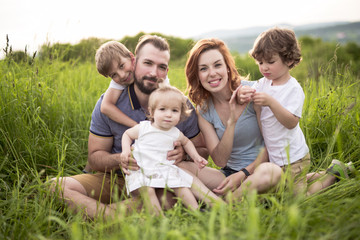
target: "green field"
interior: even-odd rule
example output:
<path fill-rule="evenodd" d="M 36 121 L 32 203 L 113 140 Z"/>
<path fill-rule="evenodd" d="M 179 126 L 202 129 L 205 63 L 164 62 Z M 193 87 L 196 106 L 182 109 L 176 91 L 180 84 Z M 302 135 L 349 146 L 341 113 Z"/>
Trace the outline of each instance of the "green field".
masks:
<path fill-rule="evenodd" d="M 360 176 L 355 174 L 349 179 L 342 180 L 323 192 L 309 197 L 293 196 L 289 190 L 283 188 L 277 193 L 258 195 L 247 195 L 240 204 L 216 206 L 206 212 L 191 212 L 179 204 L 165 213 L 165 217 L 153 217 L 145 211 L 124 217 L 120 208 L 119 218 L 105 221 L 101 218 L 90 220 L 84 220 L 81 214 L 72 214 L 63 204 L 50 193 L 48 180 L 57 176 L 66 176 L 80 173 L 86 162 L 87 154 L 87 139 L 92 110 L 98 98 L 108 87 L 109 80 L 99 75 L 92 61 L 63 61 L 59 59 L 43 60 L 36 58 L 28 63 L 8 58 L 0 62 L 0 239 L 203 239 L 358 239 L 360 235 Z M 324 170 L 334 157 L 345 162 L 352 161 L 357 169 L 360 169 L 360 108 L 359 101 L 360 83 L 359 72 L 354 71 L 354 63 L 350 60 L 345 64 L 339 62 L 336 57 L 336 49 L 329 49 L 331 56 L 318 54 L 310 49 L 304 49 L 304 61 L 292 73 L 302 85 L 306 96 L 301 123 L 312 157 L 312 171 Z M 170 67 L 169 77 L 172 85 L 176 86 L 182 90 L 186 89 L 183 61 L 175 61 Z M 256 67 L 251 59 L 234 54 L 240 72 L 251 73 L 250 78 L 257 79 Z"/>

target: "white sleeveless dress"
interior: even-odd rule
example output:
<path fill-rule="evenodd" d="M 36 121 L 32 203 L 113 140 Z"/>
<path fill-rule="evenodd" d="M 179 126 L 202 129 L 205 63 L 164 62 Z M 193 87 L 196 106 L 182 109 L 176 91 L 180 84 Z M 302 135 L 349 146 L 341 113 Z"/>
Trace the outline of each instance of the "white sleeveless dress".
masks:
<path fill-rule="evenodd" d="M 175 127 L 174 127 L 167 131 L 160 130 L 152 126 L 150 121 L 141 121 L 140 126 L 139 135 L 134 144 L 133 156 L 140 168 L 138 171 L 130 171 L 130 175 L 126 175 L 127 192 L 129 193 L 143 186 L 147 186 L 155 188 L 163 188 L 167 187 L 171 188 L 184 187 L 191 187 L 193 179 L 192 176 L 187 173 L 175 165 L 174 166 L 174 161 L 167 160 L 167 152 L 174 149 L 173 142 L 177 140 L 181 131 Z"/>

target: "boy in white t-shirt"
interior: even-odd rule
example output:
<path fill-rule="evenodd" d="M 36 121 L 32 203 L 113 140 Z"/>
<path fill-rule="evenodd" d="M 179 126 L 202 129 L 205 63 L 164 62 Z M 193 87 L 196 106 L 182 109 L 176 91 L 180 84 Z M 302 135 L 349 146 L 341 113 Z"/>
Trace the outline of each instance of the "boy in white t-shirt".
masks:
<path fill-rule="evenodd" d="M 251 56 L 255 59 L 263 76 L 257 83 L 255 87 L 256 91 L 253 96 L 253 100 L 256 105 L 261 106 L 260 122 L 264 139 L 269 155 L 269 160 L 274 163 L 282 167 L 283 166 L 297 162 L 305 161 L 308 166 L 310 163 L 309 150 L 303 133 L 299 125 L 299 120 L 301 116 L 305 96 L 302 88 L 295 78 L 291 77 L 289 70 L 298 64 L 301 60 L 301 55 L 298 43 L 292 30 L 285 29 L 273 28 L 261 34 L 256 41 L 253 48 L 250 52 Z"/>
<path fill-rule="evenodd" d="M 306 174 L 310 167 L 310 160 L 309 149 L 306 143 L 304 135 L 299 125 L 305 96 L 302 88 L 295 78 L 291 76 L 289 71 L 301 61 L 301 54 L 299 45 L 294 32 L 288 29 L 283 29 L 275 27 L 268 30 L 260 34 L 256 40 L 253 47 L 250 51 L 250 55 L 255 59 L 263 76 L 253 87 L 253 90 L 247 92 L 248 100 L 252 100 L 261 110 L 258 116 L 258 121 L 261 128 L 265 144 L 269 157 L 269 161 L 278 165 L 285 170 L 289 168 L 290 173 L 295 181 L 295 191 L 298 192 L 306 189 L 307 185 L 306 181 L 312 179 L 320 177 L 320 173 L 310 173 L 308 177 Z M 309 195 L 335 182 L 335 176 L 329 174 L 327 182 L 316 187 L 310 188 L 307 191 Z M 343 163 L 334 160 L 331 165 L 338 165 L 335 167 L 338 171 L 342 170 L 346 172 L 338 175 L 345 175 L 347 170 Z M 238 94 L 244 94 L 243 90 Z"/>

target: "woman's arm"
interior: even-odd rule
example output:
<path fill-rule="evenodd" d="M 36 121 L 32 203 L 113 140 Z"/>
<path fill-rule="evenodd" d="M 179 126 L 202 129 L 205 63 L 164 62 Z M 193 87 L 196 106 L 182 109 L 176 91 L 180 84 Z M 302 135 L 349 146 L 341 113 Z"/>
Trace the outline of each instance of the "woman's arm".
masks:
<path fill-rule="evenodd" d="M 111 119 L 114 121 L 118 122 L 118 123 L 126 126 L 131 127 L 135 126 L 138 123 L 132 119 L 125 114 L 115 105 L 122 92 L 122 90 L 120 90 L 112 88 L 108 88 L 106 92 L 105 93 L 101 106 L 101 112 L 106 115 Z"/>
<path fill-rule="evenodd" d="M 239 188 L 242 183 L 247 177 L 244 171 L 240 171 L 238 172 L 233 174 L 227 177 L 220 183 L 218 187 L 213 190 L 216 194 L 220 195 L 224 195 L 229 191 L 234 191 Z M 268 153 L 267 151 L 264 147 L 260 152 L 255 160 L 244 169 L 251 174 L 253 173 L 258 165 L 264 162 L 268 162 Z"/>
<path fill-rule="evenodd" d="M 254 109 L 256 114 L 258 125 L 261 133 L 262 135 L 262 131 L 261 116 L 261 106 L 259 105 L 253 104 Z"/>
<path fill-rule="evenodd" d="M 236 101 L 236 97 L 237 91 L 234 92 L 229 102 L 230 109 L 230 113 L 229 118 L 227 122 L 225 131 L 220 141 L 219 139 L 212 124 L 211 124 L 206 120 L 198 113 L 198 120 L 199 126 L 204 137 L 206 145 L 212 158 L 214 162 L 217 166 L 222 167 L 226 166 L 228 160 L 232 151 L 236 123 L 242 112 L 243 112 L 247 105 L 239 105 Z"/>
<path fill-rule="evenodd" d="M 226 165 L 231 153 L 233 144 L 234 130 L 235 126 L 230 126 L 228 125 L 220 142 L 219 139 L 212 124 L 211 124 L 200 115 L 199 114 L 198 121 L 199 127 L 204 137 L 206 146 L 208 150 L 210 155 L 217 166 L 222 167 L 226 166 Z"/>

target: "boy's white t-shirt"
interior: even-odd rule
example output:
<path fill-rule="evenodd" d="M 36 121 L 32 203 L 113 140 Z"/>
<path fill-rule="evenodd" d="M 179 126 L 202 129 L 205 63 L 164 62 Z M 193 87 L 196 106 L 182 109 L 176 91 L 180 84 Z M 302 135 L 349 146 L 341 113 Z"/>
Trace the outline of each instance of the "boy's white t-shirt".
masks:
<path fill-rule="evenodd" d="M 116 83 L 114 80 L 111 80 L 110 83 L 109 88 L 118 89 L 116 90 L 121 90 L 125 89 L 125 87 L 127 86 Z M 169 79 L 167 75 L 164 81 L 166 84 L 170 85 Z"/>
<path fill-rule="evenodd" d="M 279 122 L 269 107 L 263 106 L 261 109 L 261 115 L 260 119 L 262 127 L 263 138 L 269 154 L 269 161 L 281 166 L 293 163 L 303 158 L 309 151 L 304 135 L 298 123 L 296 127 L 292 129 L 288 129 Z M 305 96 L 302 88 L 295 78 L 291 77 L 289 81 L 286 84 L 278 86 L 272 86 L 272 81 L 265 78 L 259 80 L 255 87 L 257 92 L 265 92 L 273 97 L 286 109 L 297 117 L 301 118 L 303 105 Z"/>

